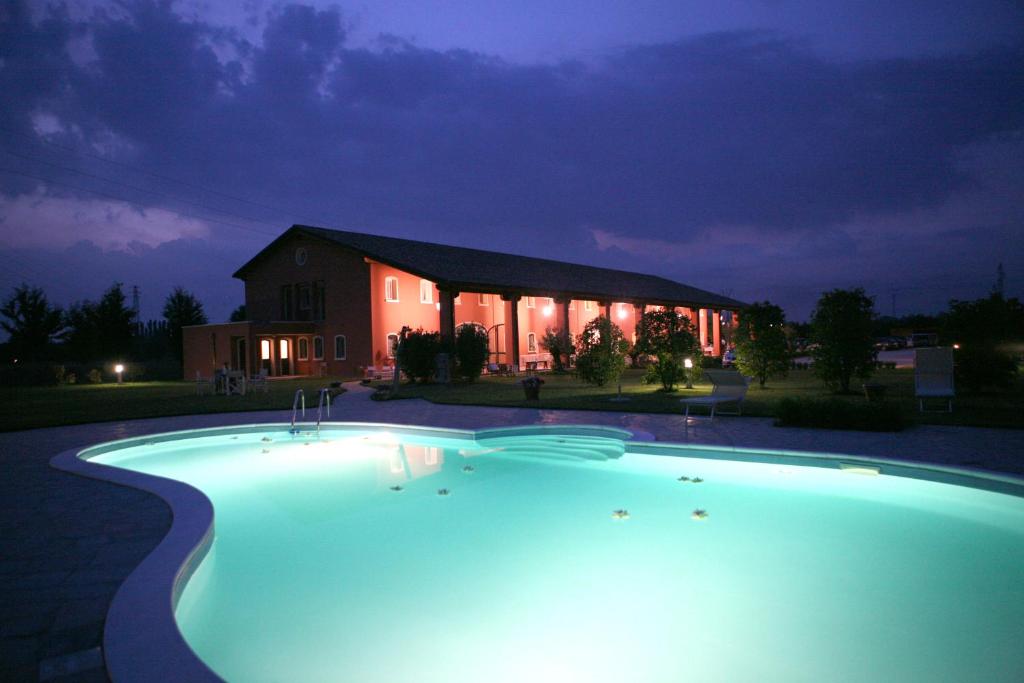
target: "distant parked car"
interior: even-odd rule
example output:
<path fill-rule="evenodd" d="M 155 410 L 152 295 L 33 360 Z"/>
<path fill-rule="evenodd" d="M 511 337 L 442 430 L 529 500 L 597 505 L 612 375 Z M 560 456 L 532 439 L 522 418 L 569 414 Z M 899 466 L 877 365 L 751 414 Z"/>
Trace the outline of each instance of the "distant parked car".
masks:
<path fill-rule="evenodd" d="M 914 333 L 910 339 L 910 346 L 917 348 L 937 346 L 938 342 L 938 335 L 935 333 Z"/>

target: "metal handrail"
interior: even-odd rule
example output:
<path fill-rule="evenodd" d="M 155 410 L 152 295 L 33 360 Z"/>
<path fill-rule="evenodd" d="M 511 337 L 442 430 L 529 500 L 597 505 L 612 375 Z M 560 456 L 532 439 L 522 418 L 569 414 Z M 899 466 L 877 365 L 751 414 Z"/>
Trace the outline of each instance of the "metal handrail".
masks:
<path fill-rule="evenodd" d="M 292 434 L 299 432 L 295 425 L 296 423 L 296 416 L 301 399 L 302 418 L 305 417 L 306 408 L 304 392 L 301 388 L 296 391 L 293 401 L 293 408 L 290 431 Z"/>
<path fill-rule="evenodd" d="M 330 407 L 331 401 L 330 390 L 327 388 L 322 388 L 319 393 L 318 408 L 317 420 L 316 424 L 317 434 L 319 434 L 322 415 L 324 405 L 326 402 L 327 413 L 327 417 L 330 418 Z"/>

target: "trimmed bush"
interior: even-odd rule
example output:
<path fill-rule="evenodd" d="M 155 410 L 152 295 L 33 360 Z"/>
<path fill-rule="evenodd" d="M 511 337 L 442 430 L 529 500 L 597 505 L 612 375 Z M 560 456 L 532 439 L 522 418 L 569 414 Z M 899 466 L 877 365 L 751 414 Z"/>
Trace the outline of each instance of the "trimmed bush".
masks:
<path fill-rule="evenodd" d="M 489 355 L 488 346 L 488 335 L 485 329 L 477 325 L 467 323 L 459 326 L 456 332 L 454 351 L 456 362 L 455 372 L 461 378 L 471 382 L 476 380 L 480 375 L 487 361 Z"/>
<path fill-rule="evenodd" d="M 436 355 L 441 352 L 441 338 L 439 332 L 425 332 L 422 328 L 412 331 L 405 328 L 403 332 L 397 351 L 398 360 L 401 370 L 414 382 L 427 383 L 431 381 L 436 371 Z"/>
<path fill-rule="evenodd" d="M 583 382 L 599 386 L 614 382 L 619 378 L 625 367 L 625 351 L 628 345 L 624 340 L 622 330 L 607 318 L 597 317 L 589 322 L 577 339 L 576 374 Z"/>
<path fill-rule="evenodd" d="M 775 426 L 786 427 L 805 427 L 829 429 L 844 429 L 864 431 L 900 431 L 907 426 L 908 420 L 897 404 L 891 403 L 869 403 L 839 399 L 786 398 L 779 401 L 776 407 L 776 418 Z"/>

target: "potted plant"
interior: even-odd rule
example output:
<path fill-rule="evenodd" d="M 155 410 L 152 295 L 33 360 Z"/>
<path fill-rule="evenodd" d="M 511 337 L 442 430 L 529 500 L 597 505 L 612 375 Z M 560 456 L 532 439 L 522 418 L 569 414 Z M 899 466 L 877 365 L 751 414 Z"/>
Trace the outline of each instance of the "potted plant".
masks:
<path fill-rule="evenodd" d="M 521 381 L 525 394 L 526 400 L 539 400 L 539 395 L 540 387 L 544 382 L 544 380 L 537 376 L 531 376 L 521 380 Z"/>

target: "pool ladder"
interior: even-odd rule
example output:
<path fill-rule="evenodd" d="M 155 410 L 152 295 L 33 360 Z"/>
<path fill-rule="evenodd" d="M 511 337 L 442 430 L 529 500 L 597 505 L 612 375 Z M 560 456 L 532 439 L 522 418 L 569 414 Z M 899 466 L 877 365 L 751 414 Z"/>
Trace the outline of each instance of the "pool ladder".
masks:
<path fill-rule="evenodd" d="M 301 406 L 301 415 L 304 419 L 306 410 L 306 403 L 303 389 L 298 389 L 295 394 L 293 401 L 293 409 L 289 433 L 297 434 L 301 431 L 296 425 L 298 413 Z M 326 416 L 330 418 L 330 408 L 331 400 L 330 391 L 327 387 L 319 390 L 317 418 L 316 423 L 316 431 L 319 436 L 321 422 L 324 414 L 324 409 L 326 405 Z"/>

